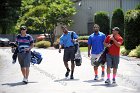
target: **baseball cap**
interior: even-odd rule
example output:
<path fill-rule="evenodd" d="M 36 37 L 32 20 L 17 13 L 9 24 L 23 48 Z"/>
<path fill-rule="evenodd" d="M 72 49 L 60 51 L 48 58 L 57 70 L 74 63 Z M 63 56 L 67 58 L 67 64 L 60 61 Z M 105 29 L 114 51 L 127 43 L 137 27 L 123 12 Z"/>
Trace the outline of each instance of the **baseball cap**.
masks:
<path fill-rule="evenodd" d="M 26 26 L 22 26 L 21 25 L 20 30 L 26 30 L 28 28 Z"/>
<path fill-rule="evenodd" d="M 112 30 L 120 31 L 119 27 L 114 27 Z"/>

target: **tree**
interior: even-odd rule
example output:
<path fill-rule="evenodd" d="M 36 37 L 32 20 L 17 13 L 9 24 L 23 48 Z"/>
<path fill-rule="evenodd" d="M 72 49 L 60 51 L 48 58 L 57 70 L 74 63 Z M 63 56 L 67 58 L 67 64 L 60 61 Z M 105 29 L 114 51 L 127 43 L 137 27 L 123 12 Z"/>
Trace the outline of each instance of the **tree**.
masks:
<path fill-rule="evenodd" d="M 100 27 L 100 31 L 101 31 L 107 35 L 109 34 L 110 22 L 108 14 L 108 12 L 101 11 L 96 13 L 95 12 L 94 19 L 94 23 L 99 25 Z"/>
<path fill-rule="evenodd" d="M 120 28 L 120 32 L 119 32 L 122 37 L 124 37 L 124 14 L 122 10 L 123 9 L 115 9 L 113 12 L 113 14 L 111 24 L 111 28 L 115 27 L 119 27 Z"/>
<path fill-rule="evenodd" d="M 127 50 L 131 50 L 135 48 L 140 44 L 140 10 L 130 10 L 126 12 L 125 17 L 125 47 Z"/>
<path fill-rule="evenodd" d="M 39 32 L 38 26 L 45 28 L 47 28 L 47 31 L 51 31 L 57 24 L 57 23 L 61 23 L 70 24 L 72 20 L 70 20 L 71 16 L 75 14 L 76 12 L 75 13 L 75 8 L 73 6 L 73 2 L 72 2 L 68 0 L 33 0 L 29 1 L 23 0 L 23 4 L 21 5 L 24 5 L 20 8 L 22 9 L 21 12 L 22 14 L 19 20 L 18 21 L 17 27 L 18 27 L 22 24 L 27 24 L 25 25 L 30 26 L 29 29 L 33 31 L 38 30 Z M 31 7 L 26 7 L 29 5 Z M 23 8 L 24 7 L 26 8 Z M 37 25 L 34 25 L 35 24 Z"/>
<path fill-rule="evenodd" d="M 10 33 L 12 31 L 10 31 L 16 23 L 16 19 L 17 20 L 19 16 L 19 12 L 18 12 L 20 8 L 21 4 L 21 0 L 0 0 L 0 13 L 1 11 L 0 16 L 0 26 L 2 29 L 1 35 L 2 34 Z"/>

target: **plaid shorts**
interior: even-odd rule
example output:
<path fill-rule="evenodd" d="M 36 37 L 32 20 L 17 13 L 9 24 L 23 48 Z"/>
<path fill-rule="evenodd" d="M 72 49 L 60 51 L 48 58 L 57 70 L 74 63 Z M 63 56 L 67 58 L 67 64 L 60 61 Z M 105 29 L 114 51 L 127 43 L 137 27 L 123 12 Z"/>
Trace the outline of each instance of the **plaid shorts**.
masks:
<path fill-rule="evenodd" d="M 114 68 L 118 68 L 119 60 L 119 56 L 113 56 L 109 54 L 106 55 L 107 67 Z"/>
<path fill-rule="evenodd" d="M 31 52 L 26 52 L 28 53 L 18 53 L 18 60 L 21 67 L 21 68 L 26 67 L 30 67 L 31 57 Z"/>

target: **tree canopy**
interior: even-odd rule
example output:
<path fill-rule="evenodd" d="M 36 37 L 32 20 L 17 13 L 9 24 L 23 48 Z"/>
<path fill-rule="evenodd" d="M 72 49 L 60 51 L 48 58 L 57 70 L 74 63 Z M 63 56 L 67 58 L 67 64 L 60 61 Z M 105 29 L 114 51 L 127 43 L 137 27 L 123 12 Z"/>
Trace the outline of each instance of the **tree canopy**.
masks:
<path fill-rule="evenodd" d="M 22 0 L 21 15 L 21 16 L 18 21 L 17 26 L 18 29 L 19 27 L 19 26 L 23 25 L 23 24 L 27 26 L 28 26 L 30 32 L 32 33 L 36 32 L 34 33 L 39 33 L 43 32 L 44 29 L 47 29 L 49 31 L 53 29 L 54 29 L 54 27 L 58 24 L 56 23 L 61 23 L 70 24 L 72 22 L 71 17 L 71 16 L 75 14 L 76 12 L 75 8 L 73 6 L 74 3 L 69 0 Z"/>

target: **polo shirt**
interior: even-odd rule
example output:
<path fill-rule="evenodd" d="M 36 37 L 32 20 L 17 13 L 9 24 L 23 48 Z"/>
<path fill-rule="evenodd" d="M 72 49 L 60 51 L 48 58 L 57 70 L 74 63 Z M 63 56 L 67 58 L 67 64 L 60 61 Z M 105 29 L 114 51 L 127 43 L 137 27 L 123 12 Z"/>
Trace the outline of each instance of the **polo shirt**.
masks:
<path fill-rule="evenodd" d="M 107 49 L 109 50 L 108 54 L 115 56 L 119 56 L 120 54 L 120 47 L 116 46 L 114 43 Z M 118 34 L 115 38 L 115 40 L 121 44 L 123 43 L 123 38 Z M 112 35 L 108 35 L 106 39 L 105 38 L 105 43 L 109 43 L 110 41 L 110 36 Z"/>
<path fill-rule="evenodd" d="M 91 45 L 92 51 L 91 49 L 91 54 L 100 54 L 104 49 L 104 44 L 103 43 L 106 37 L 105 34 L 99 31 L 98 34 L 94 33 L 89 36 L 88 41 L 88 45 Z"/>

